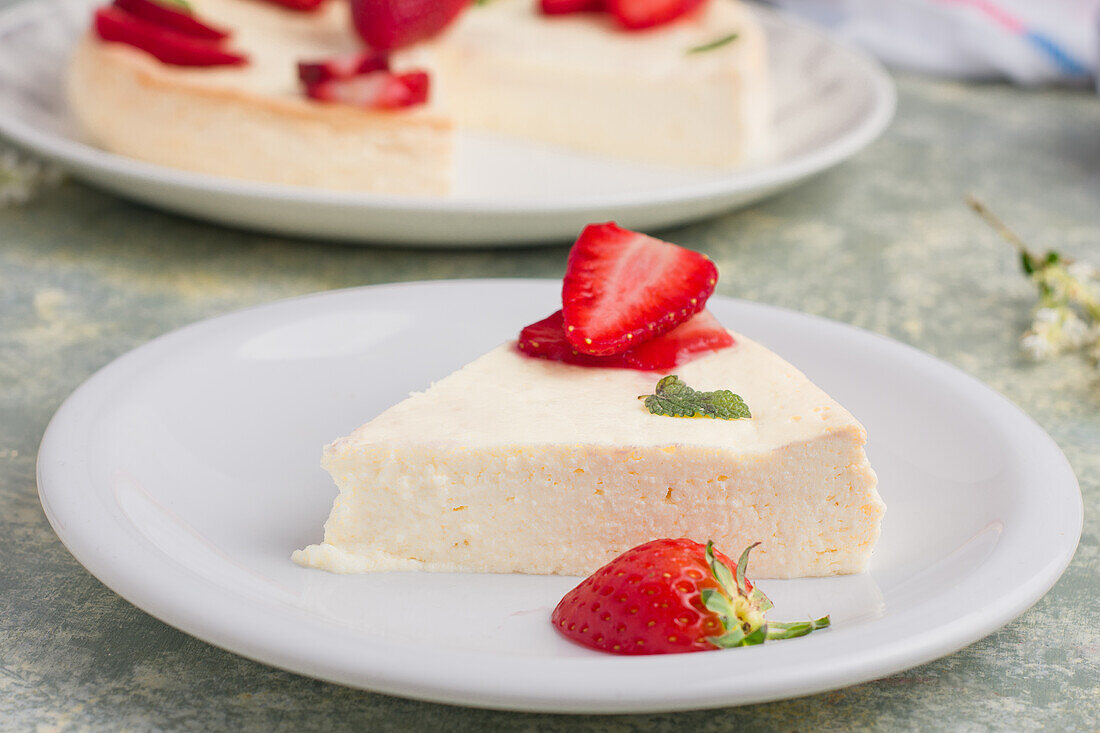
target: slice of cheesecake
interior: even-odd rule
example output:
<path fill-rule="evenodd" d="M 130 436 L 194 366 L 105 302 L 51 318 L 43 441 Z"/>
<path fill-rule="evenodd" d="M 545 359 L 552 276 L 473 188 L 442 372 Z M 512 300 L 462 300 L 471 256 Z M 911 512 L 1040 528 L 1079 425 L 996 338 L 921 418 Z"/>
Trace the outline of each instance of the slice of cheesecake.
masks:
<path fill-rule="evenodd" d="M 249 57 L 245 66 L 196 68 L 168 65 L 135 48 L 86 35 L 75 50 L 66 83 L 70 109 L 90 140 L 106 150 L 161 165 L 225 177 L 275 183 L 394 194 L 441 195 L 452 189 L 455 128 L 478 130 L 634 161 L 690 167 L 724 167 L 738 164 L 762 152 L 769 113 L 764 31 L 755 18 L 737 0 L 712 0 L 700 11 L 662 27 L 642 32 L 620 31 L 606 14 L 541 15 L 534 0 L 498 0 L 470 7 L 451 28 L 433 40 L 392 54 L 394 70 L 426 69 L 432 81 L 429 105 L 405 110 L 374 110 L 306 99 L 297 76 L 297 63 L 347 54 L 363 47 L 352 28 L 346 3 L 331 1 L 314 13 L 295 12 L 262 0 L 189 0 L 199 17 L 232 31 L 232 47 Z"/>
<path fill-rule="evenodd" d="M 324 450 L 323 464 L 340 487 L 321 542 L 294 553 L 295 562 L 336 572 L 422 570 L 587 575 L 630 547 L 659 537 L 687 537 L 729 548 L 762 541 L 753 558 L 755 575 L 774 579 L 865 571 L 878 536 L 884 507 L 864 451 L 866 432 L 853 416 L 778 355 L 736 333 L 735 345 L 676 368 L 680 379 L 699 390 L 730 389 L 743 397 L 753 417 L 735 420 L 677 418 L 651 414 L 637 396 L 652 393 L 660 374 L 622 369 L 581 367 L 523 356 L 511 342 L 493 350 L 420 393 L 414 394 Z"/>

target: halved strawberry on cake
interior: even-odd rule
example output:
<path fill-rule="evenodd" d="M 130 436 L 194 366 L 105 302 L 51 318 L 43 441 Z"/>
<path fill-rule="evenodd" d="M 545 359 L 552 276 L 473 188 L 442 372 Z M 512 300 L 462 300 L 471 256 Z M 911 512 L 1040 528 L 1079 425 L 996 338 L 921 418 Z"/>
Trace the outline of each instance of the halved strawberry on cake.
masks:
<path fill-rule="evenodd" d="M 720 545 L 740 547 L 760 541 L 753 564 L 759 577 L 783 578 L 859 572 L 867 568 L 884 509 L 864 449 L 867 434 L 855 418 L 795 368 L 757 342 L 724 328 L 705 306 L 718 272 L 702 254 L 609 224 L 588 226 L 569 256 L 561 310 L 523 329 L 520 335 L 391 408 L 324 450 L 323 464 L 339 487 L 321 542 L 293 553 L 297 563 L 337 572 L 408 570 L 588 574 L 629 548 L 661 537 L 711 538 Z"/>
<path fill-rule="evenodd" d="M 603 4 L 501 0 L 472 4 L 467 0 L 354 0 L 349 4 L 332 0 L 188 0 L 116 0 L 97 10 L 92 27 L 75 50 L 66 82 L 71 109 L 91 141 L 107 150 L 162 165 L 231 178 L 369 192 L 438 195 L 452 190 L 454 132 L 458 128 L 490 132 L 603 156 L 688 167 L 721 167 L 739 164 L 761 151 L 769 113 L 764 34 L 757 20 L 736 0 L 617 0 Z M 320 82 L 309 70 L 326 69 Z"/>

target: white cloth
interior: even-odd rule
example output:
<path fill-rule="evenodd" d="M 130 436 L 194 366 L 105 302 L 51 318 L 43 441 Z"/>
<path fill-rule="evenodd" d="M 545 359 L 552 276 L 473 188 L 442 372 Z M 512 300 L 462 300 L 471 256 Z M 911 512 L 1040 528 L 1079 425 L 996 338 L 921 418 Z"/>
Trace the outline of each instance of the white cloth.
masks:
<path fill-rule="evenodd" d="M 961 78 L 1006 78 L 1020 84 L 1081 83 L 1095 77 L 1100 61 L 1100 0 L 769 0 L 772 4 L 805 16 L 873 53 L 890 66 Z"/>

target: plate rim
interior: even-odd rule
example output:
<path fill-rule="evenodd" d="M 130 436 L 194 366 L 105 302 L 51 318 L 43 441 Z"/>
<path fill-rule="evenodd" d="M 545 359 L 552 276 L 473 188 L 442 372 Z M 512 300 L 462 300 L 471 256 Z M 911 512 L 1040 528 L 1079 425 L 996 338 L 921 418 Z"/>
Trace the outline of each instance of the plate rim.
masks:
<path fill-rule="evenodd" d="M 295 629 L 299 636 L 276 650 L 258 624 L 242 623 L 256 615 L 256 607 L 246 597 L 230 595 L 218 599 L 227 620 L 209 618 L 210 601 L 180 598 L 173 605 L 119 568 L 119 554 L 65 526 L 64 514 L 52 507 L 49 495 L 55 474 L 79 473 L 79 467 L 58 444 L 62 433 L 80 423 L 79 412 L 83 402 L 94 400 L 98 392 L 147 357 L 211 326 L 261 311 L 288 308 L 301 301 L 354 296 L 359 293 L 412 288 L 461 287 L 557 287 L 558 280 L 503 278 L 414 281 L 327 291 L 282 299 L 208 318 L 171 331 L 121 355 L 93 374 L 64 401 L 46 427 L 36 462 L 39 498 L 52 528 L 75 559 L 112 590 L 151 615 L 192 636 L 251 659 L 295 673 L 383 693 L 436 702 L 507 710 L 584 713 L 658 712 L 721 707 L 804 696 L 874 679 L 947 655 L 997 630 L 1027 610 L 1053 586 L 1073 558 L 1083 527 L 1083 498 L 1072 467 L 1051 436 L 1016 404 L 961 369 L 909 345 L 859 327 L 788 308 L 717 296 L 737 306 L 800 317 L 865 337 L 902 352 L 978 390 L 983 399 L 993 399 L 1000 408 L 1007 408 L 1042 442 L 1062 475 L 1051 483 L 1065 488 L 1060 494 L 1076 522 L 1076 528 L 1063 528 L 1065 537 L 1040 571 L 977 610 L 914 636 L 896 638 L 885 652 L 854 654 L 836 661 L 829 673 L 804 678 L 795 689 L 778 690 L 760 683 L 750 693 L 735 695 L 715 684 L 696 686 L 686 695 L 609 698 L 584 694 L 567 699 L 502 689 L 489 693 L 466 680 L 423 678 L 416 669 L 380 673 L 376 662 L 370 670 L 349 663 L 319 662 L 311 652 L 332 635 L 332 630 Z M 661 667 L 662 658 L 606 658 L 539 661 L 544 666 L 577 670 L 601 665 L 625 672 L 634 666 L 642 670 Z M 439 658 L 448 664 L 468 664 L 481 658 L 500 658 L 492 653 L 441 649 Z M 361 645 L 378 651 L 381 659 L 391 650 L 409 649 L 401 643 L 369 640 Z M 263 614 L 281 625 L 294 621 L 296 614 L 264 607 Z M 792 656 L 791 646 L 768 647 L 770 654 Z M 800 648 L 828 642 L 817 636 L 800 641 Z M 743 649 L 741 655 L 759 654 L 760 649 Z"/>
<path fill-rule="evenodd" d="M 628 209 L 716 199 L 782 186 L 815 175 L 847 159 L 877 139 L 889 125 L 896 111 L 897 93 L 892 78 L 879 61 L 865 51 L 786 11 L 750 2 L 751 10 L 769 21 L 791 26 L 816 37 L 833 52 L 847 57 L 849 66 L 858 68 L 871 89 L 872 109 L 855 127 L 834 140 L 784 162 L 748 170 L 735 170 L 733 175 L 701 183 L 692 183 L 640 192 L 624 192 L 540 201 L 525 199 L 499 201 L 491 198 L 443 196 L 435 197 L 352 192 L 233 179 L 175 169 L 111 153 L 62 135 L 42 131 L 13 116 L 0 115 L 0 137 L 46 158 L 82 179 L 88 170 L 131 183 L 149 183 L 195 194 L 226 196 L 275 204 L 295 203 L 328 208 L 355 207 L 404 213 L 511 215 L 523 213 L 558 214 L 604 208 Z M 22 0 L 0 11 L 0 32 L 38 11 L 43 0 Z M 71 4 L 88 0 L 53 0 Z"/>

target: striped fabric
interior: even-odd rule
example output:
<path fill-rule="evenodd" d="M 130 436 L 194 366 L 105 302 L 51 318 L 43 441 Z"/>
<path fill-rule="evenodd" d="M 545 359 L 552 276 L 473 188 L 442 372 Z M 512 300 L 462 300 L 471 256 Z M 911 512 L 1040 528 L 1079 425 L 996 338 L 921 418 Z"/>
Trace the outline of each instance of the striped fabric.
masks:
<path fill-rule="evenodd" d="M 797 12 L 830 28 L 871 51 L 892 66 L 963 78 L 1006 78 L 1021 84 L 1061 83 L 1085 83 L 1095 78 L 1100 56 L 1100 0 L 771 0 L 772 4 Z"/>

